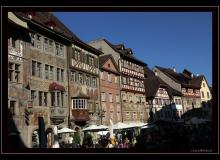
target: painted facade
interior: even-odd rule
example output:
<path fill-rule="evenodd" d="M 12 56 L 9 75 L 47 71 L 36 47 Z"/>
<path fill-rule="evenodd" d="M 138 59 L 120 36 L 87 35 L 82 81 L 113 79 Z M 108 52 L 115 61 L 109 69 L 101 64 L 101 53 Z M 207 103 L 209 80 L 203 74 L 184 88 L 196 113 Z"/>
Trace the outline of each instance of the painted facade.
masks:
<path fill-rule="evenodd" d="M 106 56 L 102 56 L 98 59 L 100 59 L 100 84 L 101 104 L 101 111 L 100 116 L 103 116 L 103 123 L 104 125 L 108 125 L 110 124 L 110 120 L 111 118 L 114 124 L 121 122 L 122 118 L 121 117 L 122 114 L 121 109 L 120 88 L 120 80 L 119 82 L 120 75 L 118 71 L 117 65 L 114 61 L 113 57 L 110 55 L 104 55 Z"/>
<path fill-rule="evenodd" d="M 69 93 L 70 121 L 73 128 L 77 126 L 80 128 L 84 126 L 89 123 L 92 124 L 100 124 L 100 119 L 98 116 L 98 112 L 100 107 L 99 84 L 99 74 L 98 61 L 98 57 L 100 53 L 95 50 L 88 50 L 88 47 L 82 46 L 73 43 L 70 52 L 68 62 L 69 60 Z"/>

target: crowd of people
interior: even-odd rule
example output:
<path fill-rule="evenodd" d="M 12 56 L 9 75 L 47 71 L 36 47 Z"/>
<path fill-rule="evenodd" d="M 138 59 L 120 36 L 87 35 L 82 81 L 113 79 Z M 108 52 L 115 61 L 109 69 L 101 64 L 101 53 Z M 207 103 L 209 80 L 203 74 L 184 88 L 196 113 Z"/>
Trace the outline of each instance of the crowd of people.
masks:
<path fill-rule="evenodd" d="M 80 144 L 80 141 L 76 142 L 73 137 L 69 141 L 68 148 L 130 148 L 145 149 L 147 153 L 147 151 L 168 151 L 172 152 L 177 150 L 178 151 L 189 151 L 192 149 L 199 149 L 203 148 L 208 149 L 212 148 L 212 131 L 210 125 L 204 124 L 199 126 L 181 125 L 165 125 L 159 126 L 155 128 L 149 129 L 143 129 L 138 131 L 135 129 L 130 129 L 117 131 L 114 135 L 114 138 L 110 138 L 110 134 L 103 135 L 94 140 L 93 134 L 86 132 L 84 134 L 84 138 Z"/>

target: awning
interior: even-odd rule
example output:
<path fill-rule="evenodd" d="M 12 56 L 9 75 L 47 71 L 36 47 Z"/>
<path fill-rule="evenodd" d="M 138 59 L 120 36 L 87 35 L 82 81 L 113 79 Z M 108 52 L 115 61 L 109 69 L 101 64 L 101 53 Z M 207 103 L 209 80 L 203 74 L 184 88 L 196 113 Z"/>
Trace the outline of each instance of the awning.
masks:
<path fill-rule="evenodd" d="M 60 91 L 65 91 L 65 87 L 54 82 L 50 84 L 49 87 L 49 91 L 59 90 Z"/>

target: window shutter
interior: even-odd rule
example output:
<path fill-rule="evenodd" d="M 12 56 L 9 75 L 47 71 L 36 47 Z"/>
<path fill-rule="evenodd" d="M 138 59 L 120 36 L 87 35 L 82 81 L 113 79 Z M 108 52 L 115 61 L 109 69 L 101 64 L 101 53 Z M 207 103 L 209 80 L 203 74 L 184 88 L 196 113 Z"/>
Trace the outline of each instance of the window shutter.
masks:
<path fill-rule="evenodd" d="M 88 54 L 84 53 L 84 63 L 87 63 L 87 55 Z"/>

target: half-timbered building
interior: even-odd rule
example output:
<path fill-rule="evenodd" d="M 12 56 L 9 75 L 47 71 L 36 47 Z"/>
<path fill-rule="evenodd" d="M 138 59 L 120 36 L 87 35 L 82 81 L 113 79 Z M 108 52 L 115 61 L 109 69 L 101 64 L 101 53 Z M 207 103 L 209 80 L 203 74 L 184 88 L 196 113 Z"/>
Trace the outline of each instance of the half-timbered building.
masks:
<path fill-rule="evenodd" d="M 145 121 L 147 120 L 146 105 L 145 97 L 144 76 L 144 66 L 146 66 L 146 64 L 134 57 L 132 50 L 128 48 L 125 48 L 125 46 L 121 44 L 117 45 L 113 45 L 108 41 L 104 39 L 99 39 L 101 40 L 96 40 L 89 43 L 89 45 L 93 46 L 95 48 L 100 50 L 105 54 L 111 54 L 118 65 L 119 66 L 120 76 L 121 99 L 122 101 L 121 106 L 122 104 L 122 120 L 125 122 L 136 122 Z"/>

